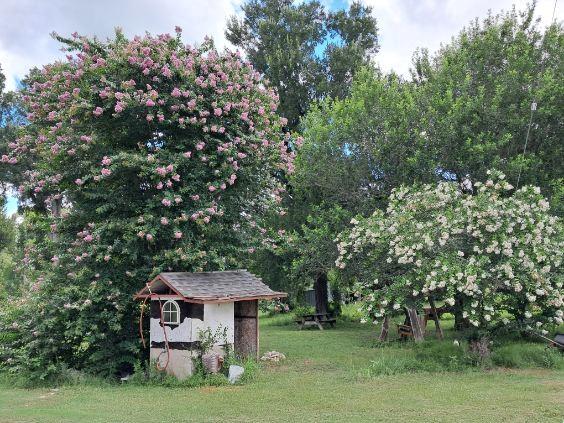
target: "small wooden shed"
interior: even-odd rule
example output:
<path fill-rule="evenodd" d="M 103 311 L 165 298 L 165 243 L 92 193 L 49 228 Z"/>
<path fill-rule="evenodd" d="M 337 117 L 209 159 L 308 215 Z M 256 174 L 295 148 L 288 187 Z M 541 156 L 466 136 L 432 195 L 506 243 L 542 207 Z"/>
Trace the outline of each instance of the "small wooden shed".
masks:
<path fill-rule="evenodd" d="M 202 330 L 209 328 L 213 332 L 220 327 L 228 329 L 226 341 L 238 357 L 257 357 L 259 344 L 258 300 L 287 297 L 286 293 L 272 291 L 262 280 L 246 270 L 210 272 L 179 272 L 161 273 L 135 295 L 135 299 L 150 300 L 150 359 L 156 361 L 167 360 L 166 371 L 179 378 L 185 378 L 193 373 L 193 358 L 197 355 L 198 333 Z M 215 352 L 222 354 L 226 345 L 218 344 L 213 346 Z"/>

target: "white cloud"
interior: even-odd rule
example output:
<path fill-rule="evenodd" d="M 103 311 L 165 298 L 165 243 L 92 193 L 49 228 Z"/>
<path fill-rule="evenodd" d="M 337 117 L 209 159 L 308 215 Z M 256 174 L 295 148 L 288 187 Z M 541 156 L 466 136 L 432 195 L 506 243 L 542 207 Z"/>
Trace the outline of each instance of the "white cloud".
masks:
<path fill-rule="evenodd" d="M 364 4 L 372 6 L 374 15 L 378 21 L 381 48 L 374 61 L 385 71 L 393 70 L 407 77 L 414 51 L 419 47 L 429 48 L 430 53 L 440 49 L 441 43 L 445 44 L 473 19 L 486 17 L 490 8 L 494 15 L 502 10 L 510 10 L 513 4 L 520 10 L 524 10 L 529 0 L 498 0 L 494 2 L 489 0 L 363 0 Z M 546 25 L 550 23 L 554 7 L 554 0 L 539 0 L 536 9 L 536 16 L 540 17 L 542 24 Z M 562 19 L 564 8 L 561 0 L 556 9 L 556 17 Z"/>
<path fill-rule="evenodd" d="M 60 45 L 48 35 L 54 30 L 64 36 L 75 31 L 104 38 L 112 35 L 116 26 L 122 27 L 125 33 L 130 36 L 148 31 L 152 33 L 172 33 L 176 24 L 184 28 L 183 39 L 189 43 L 200 42 L 206 34 L 212 36 L 219 48 L 227 45 L 224 35 L 225 22 L 228 16 L 239 11 L 242 0 L 61 0 L 2 0 L 0 19 L 0 63 L 7 78 L 7 89 L 15 89 L 16 79 L 21 79 L 31 67 L 46 64 L 61 56 Z M 392 69 L 407 76 L 413 53 L 417 47 L 426 47 L 431 51 L 435 51 L 459 32 L 462 27 L 476 17 L 484 18 L 490 8 L 495 14 L 502 9 L 508 10 L 515 2 L 518 9 L 523 9 L 529 0 L 422 0 L 362 0 L 366 4 L 371 5 L 378 20 L 381 49 L 375 59 L 382 69 L 387 71 Z M 538 0 L 537 13 L 545 23 L 550 21 L 555 0 Z M 346 4 L 347 0 L 324 0 L 325 4 L 336 7 Z M 563 18 L 564 1 L 559 2 L 556 13 L 558 17 Z"/>
<path fill-rule="evenodd" d="M 176 25 L 183 27 L 183 40 L 190 43 L 201 42 L 206 35 L 212 36 L 219 48 L 225 46 L 224 28 L 227 17 L 238 11 L 241 0 L 159 0 L 155 1 L 141 0 L 2 0 L 0 19 L 0 64 L 7 79 L 6 84 L 8 89 L 15 89 L 16 80 L 26 75 L 30 68 L 48 63 L 62 56 L 59 43 L 52 39 L 49 34 L 54 31 L 62 35 L 69 35 L 75 31 L 87 35 L 95 35 L 102 39 L 112 35 L 115 27 L 121 27 L 128 36 L 150 32 L 154 34 L 173 33 Z"/>

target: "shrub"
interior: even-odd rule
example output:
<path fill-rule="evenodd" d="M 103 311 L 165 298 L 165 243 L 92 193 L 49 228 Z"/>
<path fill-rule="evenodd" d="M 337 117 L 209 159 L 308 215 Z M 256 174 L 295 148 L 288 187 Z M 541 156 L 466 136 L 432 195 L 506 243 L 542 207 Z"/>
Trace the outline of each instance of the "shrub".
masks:
<path fill-rule="evenodd" d="M 558 217 L 550 215 L 548 202 L 542 197 L 538 188 L 526 186 L 512 193 L 513 187 L 504 180 L 504 175 L 498 172 L 491 172 L 492 179 L 464 187 L 474 192 L 465 194 L 456 183 L 405 187 L 394 190 L 389 199 L 389 206 L 385 212 L 378 210 L 369 218 L 352 219 L 353 229 L 340 235 L 338 246 L 340 255 L 336 263 L 339 268 L 347 269 L 360 275 L 361 280 L 355 292 L 364 302 L 365 311 L 374 323 L 383 317 L 401 313 L 404 307 L 421 307 L 429 300 L 442 301 L 453 308 L 455 313 L 477 328 L 494 329 L 497 325 L 512 323 L 506 316 L 511 314 L 518 325 L 546 333 L 549 327 L 563 323 L 564 313 L 564 297 L 562 267 L 564 244 L 562 224 Z"/>

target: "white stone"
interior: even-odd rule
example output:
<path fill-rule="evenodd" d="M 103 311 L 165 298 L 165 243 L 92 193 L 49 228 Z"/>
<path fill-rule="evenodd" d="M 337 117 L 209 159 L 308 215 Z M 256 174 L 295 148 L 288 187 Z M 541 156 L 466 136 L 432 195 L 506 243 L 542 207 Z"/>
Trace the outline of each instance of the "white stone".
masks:
<path fill-rule="evenodd" d="M 245 370 L 243 367 L 235 365 L 230 365 L 228 379 L 229 383 L 234 384 L 238 382 L 241 378 Z"/>

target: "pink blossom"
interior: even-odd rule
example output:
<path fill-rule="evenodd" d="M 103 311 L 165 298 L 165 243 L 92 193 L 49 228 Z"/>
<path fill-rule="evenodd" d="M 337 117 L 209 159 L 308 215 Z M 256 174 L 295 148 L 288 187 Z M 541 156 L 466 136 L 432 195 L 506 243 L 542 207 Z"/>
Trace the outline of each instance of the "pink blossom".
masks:
<path fill-rule="evenodd" d="M 210 222 L 210 218 L 211 217 L 207 216 L 203 218 L 203 220 L 205 223 L 209 223 Z"/>
<path fill-rule="evenodd" d="M 216 189 L 216 187 L 212 185 L 211 184 L 208 188 L 208 189 L 210 192 L 214 192 Z"/>
<path fill-rule="evenodd" d="M 109 255 L 105 255 L 103 259 L 104 259 L 104 261 L 108 262 L 110 260 L 110 256 Z"/>
<path fill-rule="evenodd" d="M 166 167 L 166 171 L 168 172 L 172 172 L 173 170 L 174 169 L 172 164 L 170 164 Z"/>
<path fill-rule="evenodd" d="M 178 204 L 182 202 L 182 198 L 178 196 L 175 196 L 174 200 L 176 204 Z"/>
<path fill-rule="evenodd" d="M 147 240 L 149 241 L 153 240 L 153 236 L 151 234 L 147 234 L 146 237 Z"/>
<path fill-rule="evenodd" d="M 104 156 L 101 163 L 103 164 L 101 165 L 107 166 L 111 165 L 112 161 L 108 156 Z"/>
<path fill-rule="evenodd" d="M 146 106 L 148 107 L 152 107 L 155 106 L 155 102 L 151 99 L 148 99 L 146 102 Z"/>
<path fill-rule="evenodd" d="M 165 198 L 165 199 L 162 200 L 162 204 L 167 207 L 170 207 L 172 203 L 170 200 Z"/>
<path fill-rule="evenodd" d="M 74 181 L 75 183 L 75 184 L 79 186 L 83 185 L 83 183 L 84 183 L 82 179 L 78 178 Z"/>
<path fill-rule="evenodd" d="M 156 172 L 161 176 L 165 176 L 167 172 L 166 168 L 162 167 L 157 167 Z"/>
<path fill-rule="evenodd" d="M 169 78 L 173 75 L 172 74 L 168 66 L 165 65 L 161 70 L 162 74 L 166 77 Z"/>
<path fill-rule="evenodd" d="M 112 173 L 110 169 L 105 168 L 104 167 L 101 171 L 102 176 L 108 176 L 112 174 L 110 173 Z"/>
<path fill-rule="evenodd" d="M 244 153 L 242 152 L 238 152 L 240 153 L 237 153 L 237 157 L 240 159 L 242 159 L 248 156 Z"/>
<path fill-rule="evenodd" d="M 172 176 L 172 179 L 177 182 L 180 181 L 180 175 L 178 174 L 176 174 Z"/>
<path fill-rule="evenodd" d="M 88 234 L 85 238 L 84 236 L 84 241 L 88 242 L 92 242 L 93 238 L 92 235 Z"/>
<path fill-rule="evenodd" d="M 156 186 L 157 189 L 160 190 L 163 188 L 163 183 L 161 182 L 159 182 Z"/>
<path fill-rule="evenodd" d="M 181 91 L 177 88 L 176 87 L 172 90 L 171 95 L 174 97 L 180 97 L 182 95 Z"/>
<path fill-rule="evenodd" d="M 86 142 L 90 142 L 92 141 L 92 137 L 91 136 L 83 135 L 80 138 L 80 140 Z"/>
<path fill-rule="evenodd" d="M 192 153 L 190 151 L 186 151 L 188 152 L 183 153 L 183 156 L 186 158 L 190 158 Z"/>
<path fill-rule="evenodd" d="M 103 109 L 100 107 L 96 107 L 93 112 L 93 113 L 95 116 L 99 116 L 103 113 Z"/>
<path fill-rule="evenodd" d="M 154 117 L 153 115 L 149 114 L 146 115 L 146 120 L 149 122 L 153 121 Z"/>
<path fill-rule="evenodd" d="M 205 147 L 205 143 L 201 141 L 197 143 L 196 148 L 197 150 L 201 150 Z"/>
<path fill-rule="evenodd" d="M 168 225 L 169 222 L 167 218 L 166 217 L 162 217 L 160 220 L 160 223 L 163 225 Z"/>
<path fill-rule="evenodd" d="M 198 201 L 200 197 L 199 195 L 192 195 L 191 198 L 193 201 Z"/>
<path fill-rule="evenodd" d="M 178 231 L 174 233 L 174 237 L 177 239 L 178 239 L 182 238 L 182 234 L 183 236 L 182 232 Z"/>
<path fill-rule="evenodd" d="M 222 114 L 222 109 L 220 108 L 215 108 L 214 111 L 214 115 L 217 116 L 221 116 Z"/>
<path fill-rule="evenodd" d="M 121 102 L 117 102 L 114 109 L 116 113 L 120 113 L 121 112 L 124 110 L 123 105 L 123 103 Z"/>
<path fill-rule="evenodd" d="M 143 238 L 145 235 L 146 234 L 142 231 L 139 231 L 137 234 L 138 237 Z"/>

